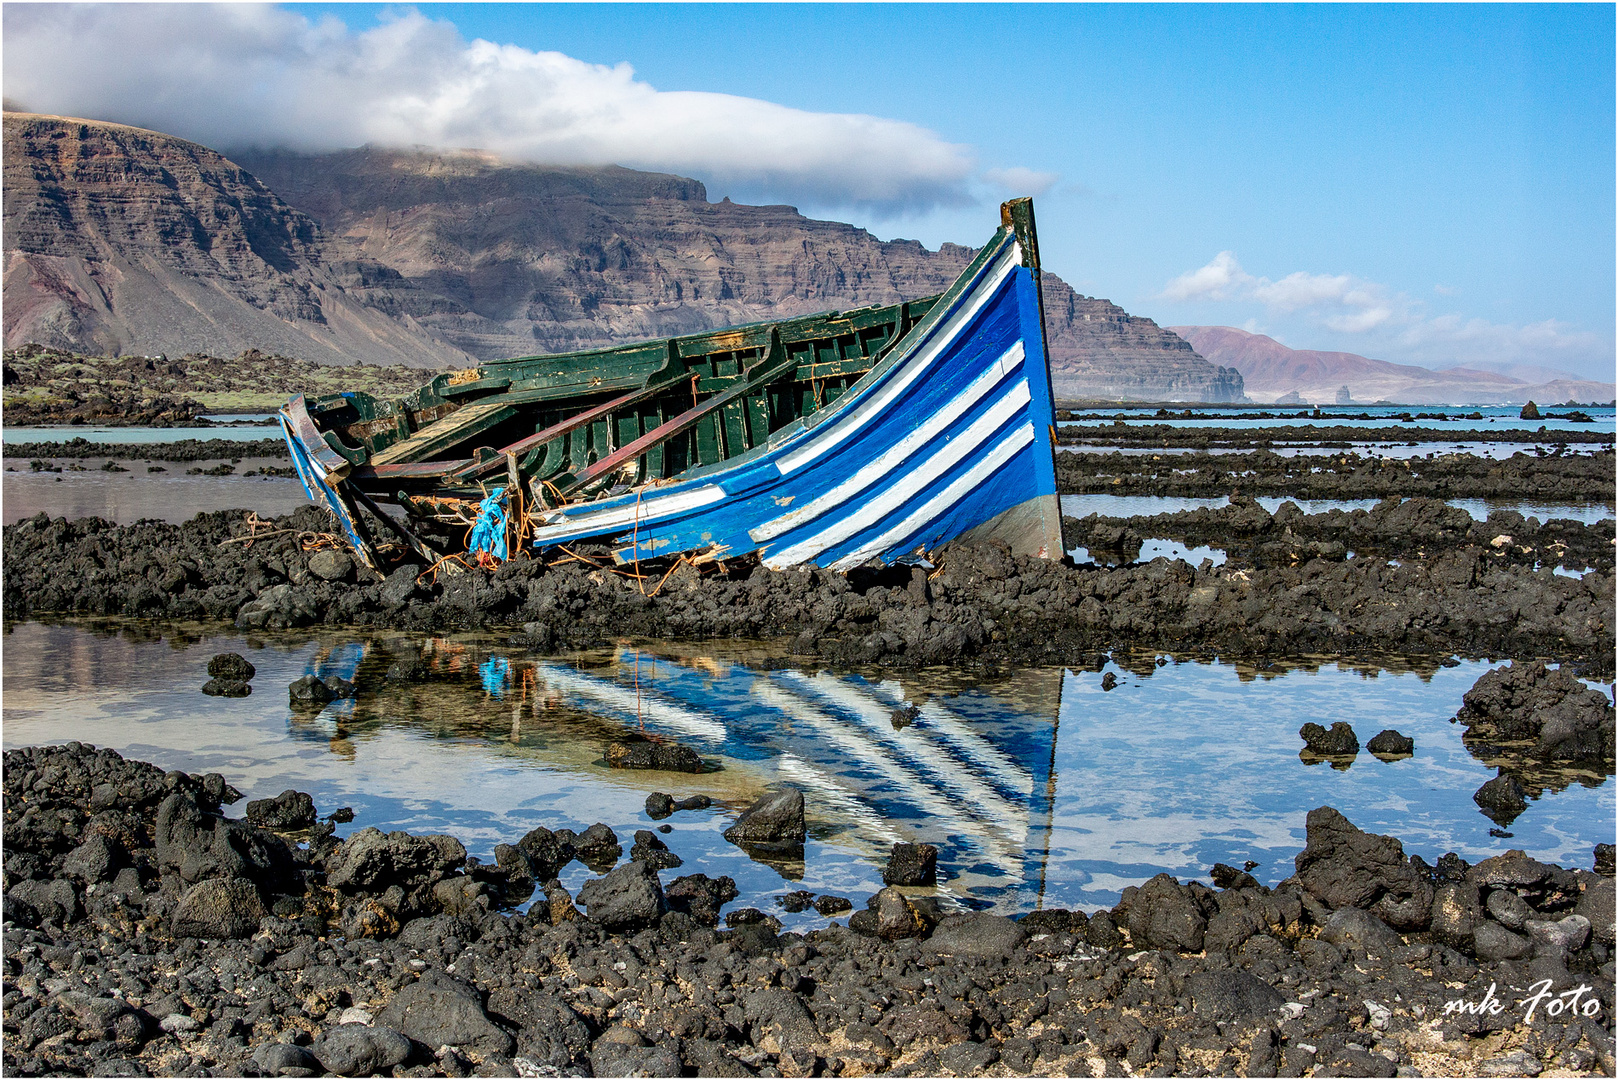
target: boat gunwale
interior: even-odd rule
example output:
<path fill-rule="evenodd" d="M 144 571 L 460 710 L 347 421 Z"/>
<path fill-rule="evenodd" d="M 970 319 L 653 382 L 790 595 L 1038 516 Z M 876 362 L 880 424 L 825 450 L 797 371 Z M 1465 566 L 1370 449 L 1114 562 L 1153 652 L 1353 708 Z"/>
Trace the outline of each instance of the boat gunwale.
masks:
<path fill-rule="evenodd" d="M 621 509 L 642 500 L 650 490 L 660 498 L 681 493 L 686 484 L 713 483 L 717 473 L 748 468 L 765 456 L 784 449 L 787 442 L 810 436 L 821 424 L 830 422 L 877 390 L 899 363 L 913 354 L 923 340 L 954 313 L 962 299 L 976 288 L 990 264 L 1005 252 L 1007 243 L 1018 243 L 1011 229 L 1003 225 L 950 287 L 940 295 L 929 312 L 893 344 L 883 358 L 833 402 L 809 416 L 795 419 L 774 433 L 766 441 L 733 458 L 689 469 L 678 476 L 639 485 L 619 494 L 586 502 L 567 504 L 548 512 L 545 528 L 570 522 L 567 511 L 591 512 Z M 727 495 L 739 494 L 726 488 Z"/>

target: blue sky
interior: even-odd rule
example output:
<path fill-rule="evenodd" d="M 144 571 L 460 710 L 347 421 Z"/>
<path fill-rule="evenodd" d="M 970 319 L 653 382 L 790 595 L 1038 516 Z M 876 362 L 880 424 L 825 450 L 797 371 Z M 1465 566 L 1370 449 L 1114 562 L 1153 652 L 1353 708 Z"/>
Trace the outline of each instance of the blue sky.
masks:
<path fill-rule="evenodd" d="M 705 179 L 712 198 L 790 202 L 813 215 L 855 221 L 881 236 L 978 244 L 993 227 L 1000 198 L 1035 188 L 1045 263 L 1077 288 L 1168 324 L 1228 324 L 1270 333 L 1293 347 L 1339 349 L 1428 366 L 1538 364 L 1611 380 L 1615 363 L 1614 8 L 1610 5 L 446 5 L 286 5 L 248 31 L 196 10 L 172 9 L 197 29 L 154 42 L 167 72 L 197 72 L 193 86 L 153 86 L 174 74 L 84 86 L 85 63 L 75 65 L 73 86 L 30 70 L 17 40 L 48 60 L 50 11 L 6 6 L 6 93 L 35 108 L 94 107 L 211 143 L 477 140 L 518 156 L 601 156 Z M 463 71 L 446 59 L 479 38 L 507 48 L 482 55 L 505 72 L 490 94 L 418 115 L 332 90 L 289 136 L 246 104 L 208 115 L 195 90 L 258 48 L 276 62 L 253 68 L 263 97 L 296 116 L 279 73 L 342 55 L 376 87 L 405 71 Z M 529 85 L 583 110 L 610 99 L 612 139 L 556 135 L 557 119 L 512 110 Z M 91 5 L 72 5 L 56 33 L 80 54 L 96 34 L 128 40 Z M 523 142 L 524 125 L 551 126 Z"/>

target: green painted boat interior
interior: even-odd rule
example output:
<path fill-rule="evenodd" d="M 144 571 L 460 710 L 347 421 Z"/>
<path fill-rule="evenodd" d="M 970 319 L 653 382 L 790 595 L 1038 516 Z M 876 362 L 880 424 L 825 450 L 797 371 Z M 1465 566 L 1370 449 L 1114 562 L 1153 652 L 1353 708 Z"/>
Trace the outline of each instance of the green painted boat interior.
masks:
<path fill-rule="evenodd" d="M 329 395 L 307 401 L 310 415 L 330 446 L 353 466 L 352 482 L 378 499 L 399 503 L 414 514 L 428 514 L 431 498 L 479 499 L 491 484 L 512 482 L 542 506 L 597 496 L 629 486 L 665 480 L 742 455 L 784 427 L 835 402 L 920 321 L 940 298 L 932 297 L 897 305 L 815 315 L 584 352 L 515 358 L 439 375 L 409 396 L 385 401 L 361 392 Z"/>

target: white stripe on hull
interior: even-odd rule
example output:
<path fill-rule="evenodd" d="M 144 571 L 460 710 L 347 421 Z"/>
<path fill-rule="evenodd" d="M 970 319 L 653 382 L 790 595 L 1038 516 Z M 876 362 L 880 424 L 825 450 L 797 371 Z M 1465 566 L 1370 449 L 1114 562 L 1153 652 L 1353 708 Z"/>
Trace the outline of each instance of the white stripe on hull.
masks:
<path fill-rule="evenodd" d="M 656 518 L 681 513 L 723 501 L 726 497 L 725 491 L 718 484 L 707 484 L 696 489 L 663 496 L 644 499 L 638 504 L 608 509 L 570 513 L 566 510 L 552 511 L 551 524 L 534 531 L 533 538 L 536 543 L 544 543 L 556 538 L 563 538 L 581 528 L 600 529 L 631 527 L 637 522 L 645 525 Z"/>
<path fill-rule="evenodd" d="M 1020 378 L 991 407 L 965 430 L 942 446 L 857 511 L 820 532 L 766 557 L 765 564 L 775 569 L 810 561 L 822 553 L 881 523 L 904 508 L 908 501 L 957 465 L 969 454 L 979 449 L 990 436 L 1010 419 L 1024 411 L 1031 398 L 1027 378 Z"/>
<path fill-rule="evenodd" d="M 756 543 L 766 542 L 819 517 L 885 477 L 908 458 L 964 415 L 1023 362 L 1024 354 L 1023 343 L 1019 341 L 955 398 L 932 415 L 914 431 L 831 490 L 801 507 L 750 530 L 749 535 Z"/>
<path fill-rule="evenodd" d="M 844 571 L 860 565 L 872 557 L 919 532 L 985 482 L 1036 438 L 1032 423 L 1026 423 L 1006 437 L 989 455 L 900 523 L 849 554 L 833 562 L 829 568 Z M 1026 381 L 1021 384 L 1026 394 Z"/>
<path fill-rule="evenodd" d="M 955 340 L 966 323 L 982 309 L 1021 262 L 1021 247 L 1013 240 L 988 279 L 979 283 L 975 299 L 937 327 L 928 343 L 905 363 L 905 367 L 876 392 L 857 404 L 849 413 L 830 423 L 829 428 L 815 431 L 807 444 L 783 455 L 776 465 L 782 475 L 787 475 L 829 452 L 864 428 L 868 420 L 883 410 L 926 370 L 942 351 Z"/>

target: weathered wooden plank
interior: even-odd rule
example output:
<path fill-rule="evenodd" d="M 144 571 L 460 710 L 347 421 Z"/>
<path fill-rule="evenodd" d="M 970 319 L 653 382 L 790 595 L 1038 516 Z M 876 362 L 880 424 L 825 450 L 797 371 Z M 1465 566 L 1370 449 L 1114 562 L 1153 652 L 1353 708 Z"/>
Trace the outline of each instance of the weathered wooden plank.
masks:
<path fill-rule="evenodd" d="M 470 404 L 445 417 L 422 428 L 408 439 L 393 445 L 372 456 L 370 463 L 374 466 L 426 459 L 494 426 L 517 413 L 517 406 L 501 398 L 492 401 Z"/>

